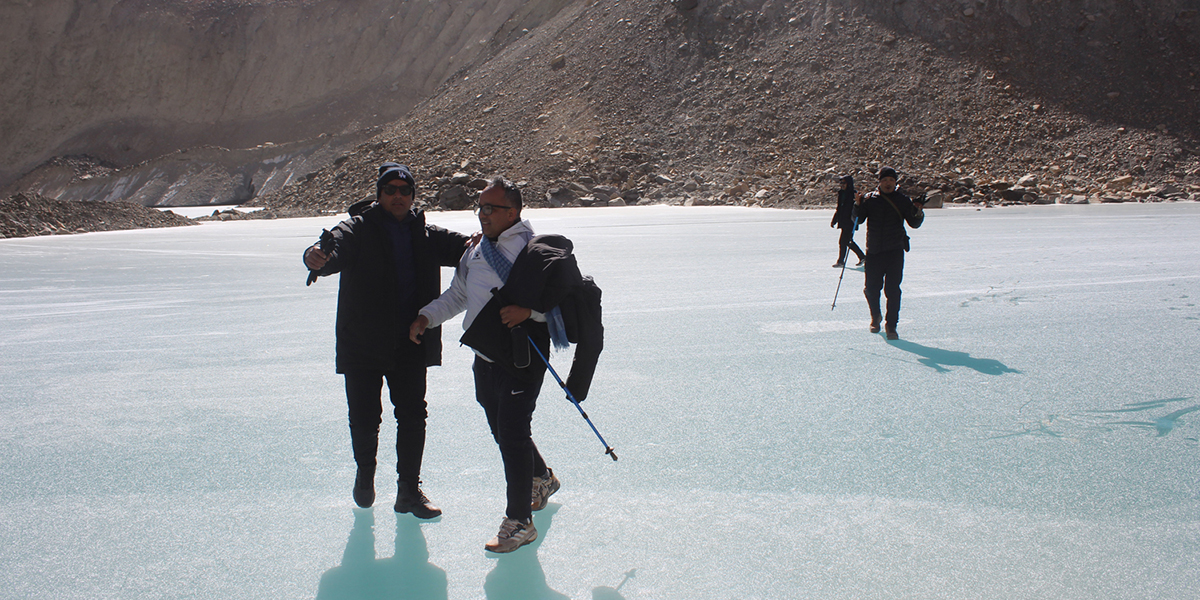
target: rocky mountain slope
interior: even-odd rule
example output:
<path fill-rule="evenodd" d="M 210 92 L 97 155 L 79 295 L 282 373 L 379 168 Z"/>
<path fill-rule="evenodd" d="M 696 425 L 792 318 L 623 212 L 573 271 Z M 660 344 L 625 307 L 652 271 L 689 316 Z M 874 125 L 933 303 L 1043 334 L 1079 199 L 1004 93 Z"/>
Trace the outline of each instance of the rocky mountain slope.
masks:
<path fill-rule="evenodd" d="M 866 177 L 881 162 L 902 170 L 908 190 L 933 193 L 946 201 L 1084 201 L 1185 198 L 1200 192 L 1200 78 L 1200 18 L 1192 1 L 900 0 L 654 0 L 502 2 L 459 2 L 466 23 L 480 25 L 478 39 L 452 38 L 452 27 L 438 28 L 454 69 L 431 61 L 420 95 L 398 103 L 393 114 L 330 110 L 360 89 L 336 79 L 293 88 L 294 79 L 266 79 L 275 96 L 257 90 L 244 97 L 271 98 L 278 112 L 245 110 L 248 102 L 223 108 L 249 140 L 261 126 L 288 124 L 298 137 L 327 134 L 286 159 L 255 157 L 256 173 L 229 189 L 279 210 L 330 211 L 368 195 L 374 166 L 386 159 L 413 164 L 427 205 L 443 208 L 467 207 L 483 176 L 499 173 L 526 182 L 533 204 L 632 202 L 727 203 L 790 206 L 829 202 L 832 175 L 850 171 Z M 249 27 L 230 15 L 258 15 L 252 45 L 279 20 L 304 39 L 315 27 L 274 17 L 276 11 L 311 11 L 390 40 L 419 35 L 414 31 L 377 30 L 381 0 L 357 0 L 354 19 L 320 1 L 242 2 L 177 2 L 211 38 Z M 54 179 L 64 194 L 90 186 L 112 196 L 114 177 L 129 177 L 129 167 L 111 160 L 118 168 L 90 181 L 64 169 Z M 356 54 L 358 46 L 321 37 L 327 64 Z M 367 79 L 376 90 L 408 90 L 393 73 L 374 70 Z M 231 50 L 224 61 L 261 74 L 264 58 Z M 434 24 L 422 2 L 392 6 L 410 11 L 405 20 Z M 305 117 L 323 113 L 356 115 L 337 126 Z M 412 62 L 438 52 L 414 52 L 410 41 L 394 54 Z M 284 55 L 299 43 L 277 32 L 270 37 Z M 359 137 L 339 136 L 352 123 L 376 126 Z M 307 98 L 295 108 L 278 103 L 291 89 Z M 317 60 L 311 48 L 295 64 Z M 162 176 L 155 184 L 166 190 L 172 183 Z"/>
<path fill-rule="evenodd" d="M 882 162 L 901 169 L 910 192 L 930 191 L 946 201 L 1084 201 L 1183 198 L 1198 192 L 1197 119 L 1196 13 L 1179 3 L 1144 3 L 1136 8 L 1116 3 L 972 2 L 771 1 L 681 2 L 626 0 L 619 2 L 576 3 L 481 66 L 448 82 L 404 119 L 307 180 L 256 201 L 265 205 L 337 210 L 369 193 L 372 166 L 387 158 L 409 162 L 427 184 L 424 202 L 443 208 L 465 207 L 482 176 L 499 172 L 528 183 L 535 204 L 631 202 L 728 203 L 791 206 L 830 202 L 833 175 L 849 171 L 866 177 Z"/>
<path fill-rule="evenodd" d="M 196 224 L 192 220 L 168 211 L 162 211 L 126 201 L 70 201 L 53 199 L 34 194 L 16 194 L 6 198 L 0 198 L 0 239 L 9 238 L 105 231 L 184 226 Z"/>

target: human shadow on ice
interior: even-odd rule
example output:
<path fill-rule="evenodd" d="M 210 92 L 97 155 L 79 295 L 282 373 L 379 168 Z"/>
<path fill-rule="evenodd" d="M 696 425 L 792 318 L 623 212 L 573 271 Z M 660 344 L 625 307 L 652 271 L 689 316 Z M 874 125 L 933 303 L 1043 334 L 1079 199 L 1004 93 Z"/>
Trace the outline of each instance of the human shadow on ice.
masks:
<path fill-rule="evenodd" d="M 448 578 L 444 570 L 430 563 L 427 543 L 417 521 L 412 517 L 397 515 L 394 556 L 377 560 L 375 553 L 374 516 L 373 509 L 354 509 L 354 523 L 343 555 L 342 564 L 325 572 L 319 582 L 317 600 L 416 599 L 444 599 L 448 597 Z"/>
<path fill-rule="evenodd" d="M 919 362 L 939 372 L 950 372 L 949 366 L 964 366 L 988 375 L 1001 375 L 1007 373 L 1020 373 L 1020 371 L 1010 368 L 998 360 L 972 357 L 968 353 L 929 347 L 906 340 L 887 340 L 888 344 L 898 349 L 920 356 Z"/>
<path fill-rule="evenodd" d="M 1013 432 L 1003 432 L 988 439 L 1000 439 L 1028 435 L 1043 435 L 1058 438 L 1076 438 L 1089 434 L 1114 432 L 1116 426 L 1124 426 L 1153 431 L 1156 438 L 1165 437 L 1180 426 L 1182 417 L 1200 410 L 1200 405 L 1174 410 L 1158 418 L 1151 417 L 1147 420 L 1131 420 L 1115 421 L 1105 420 L 1117 415 L 1167 408 L 1172 404 L 1189 400 L 1190 396 L 1124 404 L 1121 408 L 1103 410 L 1094 410 L 1066 415 L 1050 414 L 1026 425 L 1023 429 Z M 1195 442 L 1200 440 L 1194 437 L 1188 437 L 1184 439 Z"/>
<path fill-rule="evenodd" d="M 1200 410 L 1200 404 L 1171 412 L 1152 421 L 1113 421 L 1103 423 L 1107 425 L 1122 425 L 1152 430 L 1156 432 L 1155 437 L 1164 437 L 1176 428 L 1179 418 L 1187 414 Z M 1190 399 L 1190 396 L 1127 404 L 1121 408 L 1104 411 L 1089 411 L 1098 414 L 1119 414 L 1137 412 L 1165 407 L 1169 404 Z"/>
<path fill-rule="evenodd" d="M 485 596 L 490 600 L 568 600 L 569 597 L 549 588 L 545 575 L 537 554 L 538 549 L 547 536 L 554 514 L 562 505 L 551 503 L 544 509 L 534 514 L 534 525 L 537 530 L 538 538 L 527 545 L 507 554 L 496 555 L 496 565 L 486 578 L 484 584 Z"/>
<path fill-rule="evenodd" d="M 620 593 L 620 589 L 631 579 L 636 576 L 637 569 L 632 569 L 624 574 L 624 579 L 614 588 L 603 586 L 594 588 L 592 595 L 593 600 L 626 600 Z"/>

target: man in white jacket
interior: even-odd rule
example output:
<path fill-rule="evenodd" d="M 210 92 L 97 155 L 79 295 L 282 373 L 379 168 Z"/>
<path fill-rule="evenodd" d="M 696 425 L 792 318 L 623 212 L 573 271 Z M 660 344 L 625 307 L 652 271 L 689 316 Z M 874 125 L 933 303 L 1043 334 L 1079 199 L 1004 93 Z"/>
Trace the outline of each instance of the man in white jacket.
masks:
<path fill-rule="evenodd" d="M 531 422 L 545 369 L 526 369 L 499 361 L 501 356 L 487 356 L 475 349 L 477 355 L 473 366 L 477 400 L 484 409 L 493 436 L 501 451 L 507 483 L 507 508 L 499 533 L 485 545 L 485 550 L 501 553 L 510 552 L 537 539 L 537 532 L 532 521 L 532 511 L 544 508 L 550 495 L 560 489 L 559 481 L 547 466 L 531 437 Z M 513 263 L 533 237 L 532 225 L 521 219 L 522 200 L 519 189 L 503 178 L 495 178 L 481 194 L 477 210 L 483 236 L 462 257 L 450 286 L 441 296 L 422 308 L 410 329 L 410 338 L 418 342 L 426 327 L 438 326 L 464 310 L 463 329 L 468 330 L 493 298 L 493 291 L 504 287 Z M 510 304 L 499 308 L 499 321 L 509 329 L 522 325 L 543 332 L 538 338 L 546 338 L 546 316 L 529 308 Z M 493 311 L 487 318 L 495 318 Z"/>

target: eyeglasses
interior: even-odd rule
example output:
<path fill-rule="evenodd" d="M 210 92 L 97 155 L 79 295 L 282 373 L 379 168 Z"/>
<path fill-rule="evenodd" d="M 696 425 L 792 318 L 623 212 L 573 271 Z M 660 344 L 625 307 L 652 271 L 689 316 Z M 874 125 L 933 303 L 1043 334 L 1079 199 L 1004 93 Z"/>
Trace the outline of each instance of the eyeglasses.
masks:
<path fill-rule="evenodd" d="M 382 193 L 390 196 L 398 194 L 402 196 L 408 196 L 412 195 L 414 190 L 412 186 L 408 185 L 399 186 L 389 185 L 385 185 L 380 188 Z"/>
<path fill-rule="evenodd" d="M 511 209 L 514 207 L 507 206 L 488 204 L 481 204 L 476 205 L 474 209 L 477 214 L 488 215 L 498 209 Z"/>

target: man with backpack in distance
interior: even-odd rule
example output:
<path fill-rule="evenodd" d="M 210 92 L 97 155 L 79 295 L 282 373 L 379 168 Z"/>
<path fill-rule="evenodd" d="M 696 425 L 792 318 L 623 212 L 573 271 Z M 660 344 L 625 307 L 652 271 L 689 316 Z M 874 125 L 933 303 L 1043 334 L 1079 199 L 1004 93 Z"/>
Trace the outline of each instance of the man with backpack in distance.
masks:
<path fill-rule="evenodd" d="M 579 343 L 567 386 L 580 402 L 585 398 L 602 344 L 599 308 L 599 288 L 579 273 L 570 239 L 557 235 L 534 236 L 530 222 L 521 218 L 522 200 L 519 188 L 498 176 L 482 191 L 476 208 L 483 236 L 464 253 L 448 290 L 421 309 L 410 328 L 410 338 L 418 344 L 427 327 L 440 325 L 464 310 L 462 342 L 473 349 L 476 355 L 473 366 L 477 401 L 483 407 L 492 435 L 501 452 L 506 481 L 506 512 L 497 535 L 484 546 L 489 552 L 508 553 L 538 539 L 531 512 L 544 508 L 550 496 L 561 486 L 531 438 L 531 420 L 547 366 L 540 357 L 532 358 L 531 342 L 547 358 L 552 339 L 555 346 L 564 349 L 570 340 Z"/>
<path fill-rule="evenodd" d="M 381 391 L 385 378 L 397 423 L 396 464 L 398 491 L 394 509 L 426 520 L 442 514 L 421 491 L 420 472 L 426 435 L 427 406 L 426 401 L 426 367 L 441 364 L 440 330 L 428 331 L 421 346 L 409 341 L 408 328 L 420 308 L 440 293 L 440 266 L 456 266 L 470 238 L 426 223 L 423 211 L 414 209 L 415 181 L 408 167 L 390 161 L 379 166 L 375 201 L 365 200 L 349 207 L 350 217 L 322 236 L 322 241 L 306 249 L 303 259 L 313 278 L 341 272 L 336 321 L 336 372 L 344 375 L 353 453 L 358 468 L 352 496 L 359 507 L 372 507 L 375 498 L 374 481 L 381 414 Z"/>
<path fill-rule="evenodd" d="M 879 333 L 880 323 L 884 323 L 887 339 L 898 340 L 897 325 L 901 302 L 901 283 L 903 275 L 904 255 L 909 249 L 909 240 L 904 224 L 918 229 L 924 221 L 923 204 L 912 200 L 898 189 L 898 174 L 891 167 L 882 167 L 878 174 L 878 189 L 864 195 L 860 192 L 855 195 L 856 214 L 859 223 L 867 222 L 865 278 L 864 294 L 867 300 L 871 315 L 870 332 Z M 886 294 L 886 315 L 880 313 L 880 289 Z"/>

